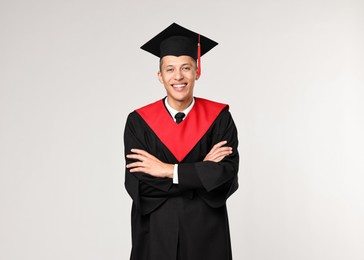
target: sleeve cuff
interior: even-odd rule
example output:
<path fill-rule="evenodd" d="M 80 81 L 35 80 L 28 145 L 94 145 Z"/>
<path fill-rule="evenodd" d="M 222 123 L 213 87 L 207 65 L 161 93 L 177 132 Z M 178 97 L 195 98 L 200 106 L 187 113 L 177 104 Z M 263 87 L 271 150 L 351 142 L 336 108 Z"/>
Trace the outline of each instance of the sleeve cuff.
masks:
<path fill-rule="evenodd" d="M 173 180 L 173 184 L 178 184 L 178 164 L 176 164 L 174 165 Z"/>

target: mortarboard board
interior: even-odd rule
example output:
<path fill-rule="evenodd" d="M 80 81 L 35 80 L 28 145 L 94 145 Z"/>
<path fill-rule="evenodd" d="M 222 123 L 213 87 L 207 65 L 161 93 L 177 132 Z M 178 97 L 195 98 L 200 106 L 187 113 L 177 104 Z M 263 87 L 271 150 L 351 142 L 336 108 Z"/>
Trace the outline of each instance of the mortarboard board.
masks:
<path fill-rule="evenodd" d="M 187 29 L 175 23 L 173 23 L 142 46 L 140 48 L 144 50 L 160 58 L 160 59 L 167 55 L 179 56 L 186 55 L 191 57 L 198 61 L 198 73 L 200 74 L 201 67 L 200 64 L 200 57 L 209 51 L 218 44 L 218 43 L 204 36 Z"/>

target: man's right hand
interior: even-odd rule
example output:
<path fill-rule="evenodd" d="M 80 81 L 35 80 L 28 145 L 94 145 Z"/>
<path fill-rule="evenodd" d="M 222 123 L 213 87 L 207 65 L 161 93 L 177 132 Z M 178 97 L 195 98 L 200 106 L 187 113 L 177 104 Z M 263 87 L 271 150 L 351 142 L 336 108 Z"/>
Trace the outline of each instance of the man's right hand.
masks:
<path fill-rule="evenodd" d="M 232 154 L 232 147 L 226 147 L 222 145 L 224 145 L 228 142 L 226 141 L 222 141 L 214 145 L 210 152 L 207 154 L 203 161 L 207 161 L 220 162 L 224 157 L 229 155 Z"/>

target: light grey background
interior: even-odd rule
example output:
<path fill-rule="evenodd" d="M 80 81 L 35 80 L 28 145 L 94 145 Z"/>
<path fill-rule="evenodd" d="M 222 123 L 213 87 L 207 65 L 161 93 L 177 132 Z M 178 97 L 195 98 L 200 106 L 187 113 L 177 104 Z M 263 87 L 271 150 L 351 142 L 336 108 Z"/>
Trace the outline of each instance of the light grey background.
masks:
<path fill-rule="evenodd" d="M 244 0 L 228 1 L 156 1 L 66 0 L 50 1 L 0 0 L 0 203 L 0 259 L 8 260 L 33 259 L 41 260 L 58 259 L 71 260 L 128 259 L 130 248 L 130 200 L 123 186 L 123 148 L 122 135 L 127 114 L 134 109 L 163 97 L 164 92 L 156 77 L 158 59 L 138 49 L 143 43 L 174 21 L 220 42 L 218 46 L 203 58 L 202 77 L 196 85 L 196 95 L 229 104 L 239 130 L 241 160 L 240 175 L 240 188 L 228 202 L 234 260 L 364 260 L 364 164 L 364 121 L 363 117 L 364 105 L 364 2 L 360 0 L 319 0 L 297 1 Z"/>

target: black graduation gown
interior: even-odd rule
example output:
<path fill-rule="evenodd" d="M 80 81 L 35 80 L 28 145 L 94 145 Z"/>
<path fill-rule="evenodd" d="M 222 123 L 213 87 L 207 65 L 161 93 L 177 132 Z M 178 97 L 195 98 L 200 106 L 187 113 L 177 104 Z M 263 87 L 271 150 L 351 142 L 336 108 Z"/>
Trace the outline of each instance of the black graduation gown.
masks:
<path fill-rule="evenodd" d="M 173 164 L 178 163 L 179 185 L 174 185 L 171 178 L 157 178 L 140 172 L 131 174 L 126 168 L 125 177 L 125 187 L 133 200 L 131 217 L 132 233 L 132 243 L 131 260 L 228 260 L 232 259 L 228 217 L 225 203 L 227 199 L 238 187 L 237 177 L 239 160 L 237 130 L 230 113 L 227 109 L 223 109 L 212 123 L 208 129 L 182 161 L 178 161 L 168 148 L 164 145 L 142 117 L 135 111 L 128 115 L 124 134 L 125 154 L 130 154 L 132 148 L 142 149 L 157 157 L 161 161 Z M 214 145 L 223 140 L 228 140 L 227 146 L 233 147 L 233 154 L 224 158 L 221 162 L 217 163 L 209 161 L 203 162 L 204 158 Z M 162 113 L 168 113 L 164 107 Z M 126 163 L 133 162 L 126 158 Z"/>

